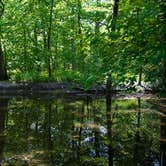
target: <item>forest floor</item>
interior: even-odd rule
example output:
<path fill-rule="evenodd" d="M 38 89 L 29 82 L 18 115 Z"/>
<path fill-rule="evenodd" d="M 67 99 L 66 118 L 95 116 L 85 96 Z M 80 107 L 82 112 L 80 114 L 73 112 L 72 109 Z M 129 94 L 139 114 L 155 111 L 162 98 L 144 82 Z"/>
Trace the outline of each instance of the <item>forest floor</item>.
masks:
<path fill-rule="evenodd" d="M 82 86 L 71 83 L 67 83 L 51 82 L 44 82 L 32 83 L 28 82 L 16 83 L 0 81 L 0 96 L 6 96 L 4 95 L 11 96 L 19 96 L 42 97 L 46 97 L 46 98 L 50 96 L 59 97 L 69 96 L 76 97 L 83 97 L 89 95 L 105 96 L 105 85 L 100 85 L 94 86 L 86 91 Z M 135 90 L 127 90 L 127 88 L 118 88 L 120 87 L 113 88 L 113 94 L 124 98 L 132 98 L 144 96 L 146 97 L 150 97 L 153 93 L 152 89 L 147 89 L 144 87 L 137 86 Z"/>

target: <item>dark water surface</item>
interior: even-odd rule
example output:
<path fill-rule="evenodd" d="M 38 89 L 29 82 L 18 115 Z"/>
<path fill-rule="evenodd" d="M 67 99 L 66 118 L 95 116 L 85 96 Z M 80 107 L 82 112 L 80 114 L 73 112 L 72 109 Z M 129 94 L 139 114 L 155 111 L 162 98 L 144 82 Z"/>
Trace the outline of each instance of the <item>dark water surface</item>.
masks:
<path fill-rule="evenodd" d="M 110 106 L 106 105 L 105 99 L 97 99 L 88 96 L 83 99 L 72 99 L 71 97 L 64 99 L 29 99 L 17 98 L 5 99 L 0 98 L 0 165 L 5 166 L 27 166 L 25 165 L 36 166 L 105 166 L 109 165 L 120 166 L 165 166 L 166 140 L 166 99 L 157 100 L 155 99 L 143 99 L 139 98 L 131 99 L 112 99 Z"/>

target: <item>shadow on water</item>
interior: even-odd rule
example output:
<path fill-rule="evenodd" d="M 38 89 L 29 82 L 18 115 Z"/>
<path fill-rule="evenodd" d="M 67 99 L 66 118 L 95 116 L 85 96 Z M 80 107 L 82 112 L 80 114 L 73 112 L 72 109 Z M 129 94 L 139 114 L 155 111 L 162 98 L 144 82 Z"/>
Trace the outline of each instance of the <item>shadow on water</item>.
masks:
<path fill-rule="evenodd" d="M 62 165 L 71 166 L 75 165 L 86 166 L 132 166 L 136 165 L 147 166 L 165 166 L 165 140 L 166 132 L 165 117 L 165 112 L 151 104 L 144 99 L 138 98 L 130 100 L 118 99 L 113 98 L 109 92 L 106 98 L 97 99 L 92 96 L 87 96 L 82 99 L 73 100 L 59 99 L 54 99 L 48 100 L 44 99 L 24 99 L 18 98 L 0 99 L 0 165 L 11 165 L 15 166 L 20 165 L 34 165 L 53 166 Z"/>

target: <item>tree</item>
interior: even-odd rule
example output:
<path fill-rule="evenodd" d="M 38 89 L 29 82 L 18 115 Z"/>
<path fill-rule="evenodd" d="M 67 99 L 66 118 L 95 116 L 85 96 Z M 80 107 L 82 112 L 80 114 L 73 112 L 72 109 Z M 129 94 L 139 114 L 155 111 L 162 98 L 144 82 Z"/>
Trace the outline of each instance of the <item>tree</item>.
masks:
<path fill-rule="evenodd" d="M 2 26 L 0 23 L 0 35 L 1 33 L 0 38 L 0 80 L 8 80 L 7 72 L 6 67 L 6 63 L 4 57 L 4 55 L 2 47 L 2 32 L 1 28 L 2 30 Z M 2 1 L 2 0 L 0 2 L 0 19 L 2 19 L 2 17 L 4 10 L 4 5 Z"/>
<path fill-rule="evenodd" d="M 166 30 L 165 32 L 166 26 L 166 1 L 164 0 L 163 0 L 159 2 L 161 12 L 160 19 L 161 26 L 159 27 L 161 28 L 160 31 L 161 36 L 160 41 L 160 49 L 161 53 L 160 55 L 162 56 L 163 74 L 162 79 L 163 77 L 162 81 L 163 80 L 162 84 L 164 85 L 164 89 L 166 90 L 166 40 L 165 35 L 166 37 Z"/>
<path fill-rule="evenodd" d="M 15 0 L 17 1 L 8 0 L 5 6 L 5 11 L 1 20 L 1 71 L 1 79 L 7 79 L 6 67 L 11 80 L 22 81 L 44 81 L 48 80 L 61 81 L 73 81 L 82 85 L 87 89 L 97 84 L 102 84 L 106 82 L 106 77 L 111 76 L 113 86 L 131 84 L 137 81 L 141 86 L 141 81 L 149 82 L 156 85 L 163 86 L 165 78 L 165 44 L 164 35 L 165 37 L 164 9 L 165 1 L 145 0 L 140 1 L 138 0 L 116 0 L 112 1 L 108 0 L 91 0 L 87 1 L 83 0 L 56 1 L 52 0 L 45 0 L 41 1 L 37 0 Z M 1 11 L 0 13 L 1 17 L 4 10 L 4 2 L 0 1 Z"/>

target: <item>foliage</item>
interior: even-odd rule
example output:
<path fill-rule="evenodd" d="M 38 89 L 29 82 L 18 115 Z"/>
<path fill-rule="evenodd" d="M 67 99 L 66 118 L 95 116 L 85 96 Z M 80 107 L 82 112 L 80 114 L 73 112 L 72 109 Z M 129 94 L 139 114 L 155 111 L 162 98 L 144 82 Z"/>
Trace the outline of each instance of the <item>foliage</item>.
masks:
<path fill-rule="evenodd" d="M 6 67 L 11 80 L 28 81 L 41 81 L 50 80 L 54 81 L 58 80 L 63 81 L 75 81 L 81 84 L 87 89 L 94 85 L 100 83 L 104 83 L 107 72 L 112 72 L 113 76 L 113 84 L 117 86 L 128 83 L 132 85 L 137 80 L 141 71 L 143 76 L 142 81 L 154 83 L 154 86 L 160 86 L 163 90 L 165 87 L 165 75 L 166 71 L 165 54 L 166 50 L 164 37 L 165 32 L 164 1 L 146 0 L 137 1 L 127 0 L 123 0 L 119 1 L 119 10 L 115 23 L 112 19 L 113 1 L 107 0 L 91 0 L 87 1 L 83 0 L 76 1 L 76 0 L 61 1 L 43 0 L 44 1 L 36 0 L 4 0 L 5 7 L 5 11 L 0 23 L 2 35 L 1 41 L 6 60 Z M 115 24 L 115 31 L 110 30 Z"/>

